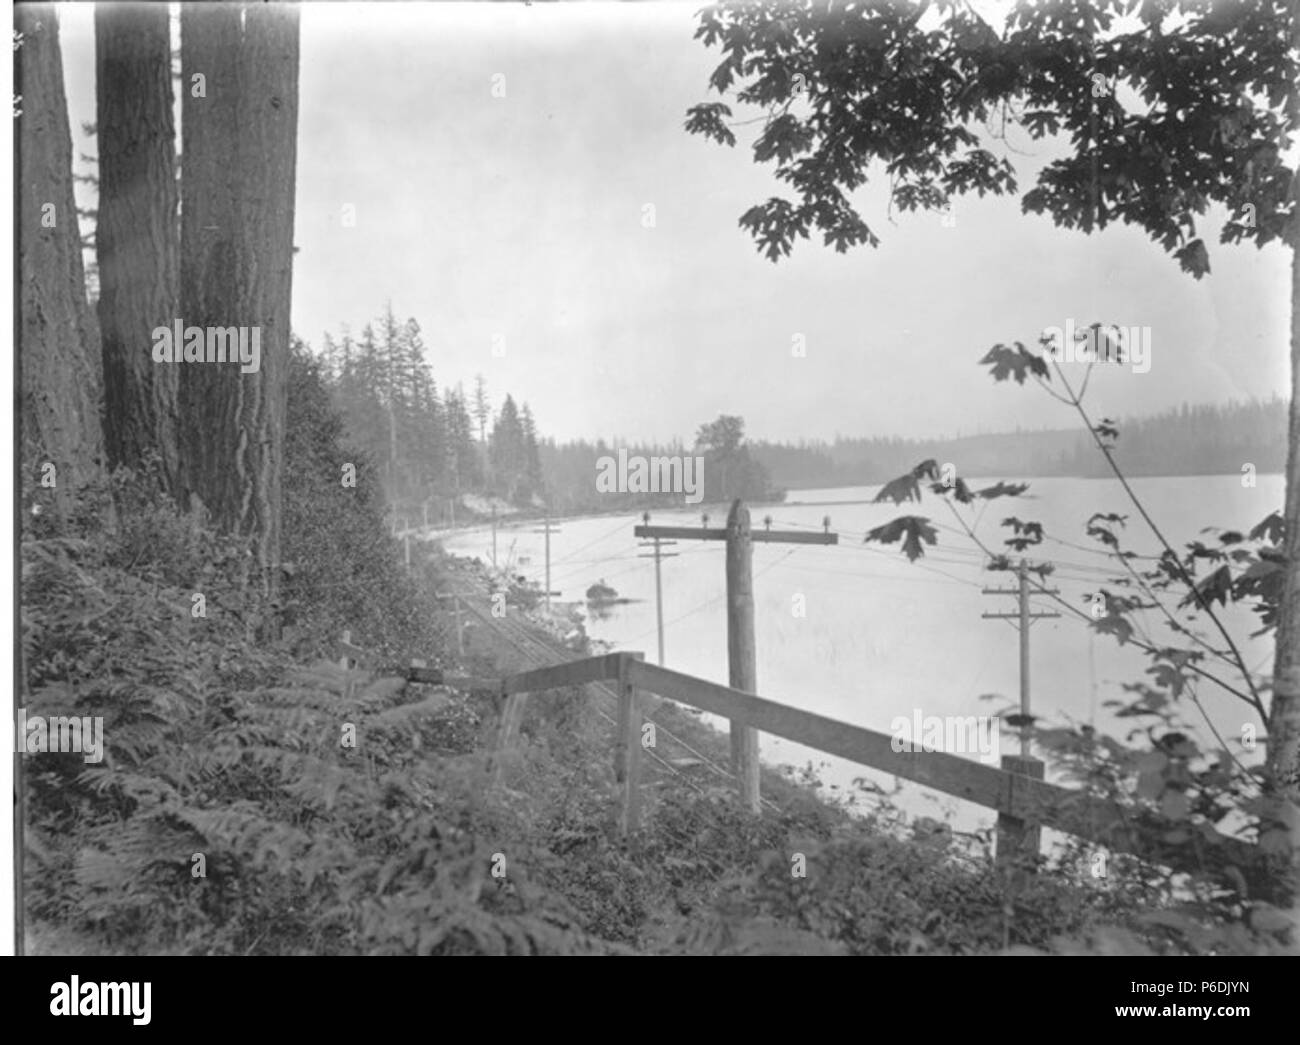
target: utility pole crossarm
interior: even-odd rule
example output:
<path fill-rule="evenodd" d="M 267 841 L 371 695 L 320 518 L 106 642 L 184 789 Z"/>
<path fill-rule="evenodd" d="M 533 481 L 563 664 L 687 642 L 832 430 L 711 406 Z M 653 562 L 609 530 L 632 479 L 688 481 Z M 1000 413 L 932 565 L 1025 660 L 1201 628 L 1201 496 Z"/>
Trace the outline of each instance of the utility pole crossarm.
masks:
<path fill-rule="evenodd" d="M 990 588 L 986 587 L 981 589 L 981 594 L 992 595 L 1003 595 L 1020 596 L 1020 588 Z M 982 612 L 981 617 L 987 619 L 1021 619 L 1022 614 L 1018 611 L 1013 612 Z M 1051 618 L 1059 618 L 1061 614 L 1055 611 L 1029 611 L 1023 615 L 1028 619 Z M 1036 593 L 1056 595 L 1060 593 L 1059 589 L 1036 586 L 1030 594 Z"/>
<path fill-rule="evenodd" d="M 634 536 L 640 538 L 726 540 L 727 532 L 725 528 L 679 527 L 643 525 L 634 527 Z M 790 543 L 828 545 L 838 544 L 838 534 L 789 531 L 750 530 L 750 540 L 755 543 Z"/>

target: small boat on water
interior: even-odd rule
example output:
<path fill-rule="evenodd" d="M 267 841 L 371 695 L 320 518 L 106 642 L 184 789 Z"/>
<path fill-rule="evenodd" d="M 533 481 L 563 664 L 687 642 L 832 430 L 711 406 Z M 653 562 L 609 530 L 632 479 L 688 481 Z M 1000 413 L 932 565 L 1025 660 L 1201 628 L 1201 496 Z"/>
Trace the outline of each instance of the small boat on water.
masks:
<path fill-rule="evenodd" d="M 616 590 L 605 583 L 603 578 L 599 582 L 590 586 L 585 593 L 589 603 L 603 603 L 614 602 L 619 598 Z"/>

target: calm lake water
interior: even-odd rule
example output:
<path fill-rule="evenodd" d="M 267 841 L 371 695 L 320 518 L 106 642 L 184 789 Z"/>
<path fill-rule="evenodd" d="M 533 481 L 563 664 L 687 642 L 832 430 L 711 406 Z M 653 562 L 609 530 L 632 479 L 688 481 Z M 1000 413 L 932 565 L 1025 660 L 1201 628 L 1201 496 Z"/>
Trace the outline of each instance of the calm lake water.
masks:
<path fill-rule="evenodd" d="M 827 514 L 839 546 L 756 544 L 753 555 L 759 693 L 764 697 L 887 733 L 895 717 L 991 715 L 1008 712 L 1018 704 L 1018 640 L 1014 621 L 982 619 L 981 612 L 1013 612 L 1013 596 L 981 594 L 981 587 L 1015 587 L 1015 574 L 985 572 L 984 559 L 937 497 L 909 506 L 869 504 L 878 486 L 796 491 L 790 504 L 751 508 L 755 529 L 770 515 L 773 529 L 819 531 Z M 1005 516 L 1040 521 L 1051 538 L 1029 554 L 1058 564 L 1048 583 L 1074 605 L 1087 610 L 1086 596 L 1123 572 L 1085 536 L 1085 521 L 1096 511 L 1129 515 L 1126 547 L 1143 554 L 1156 554 L 1158 545 L 1115 480 L 1034 479 L 1026 496 L 993 500 L 968 516 L 984 543 L 1001 548 Z M 1122 738 L 1137 719 L 1116 720 L 1104 703 L 1124 696 L 1120 684 L 1141 679 L 1149 660 L 1140 652 L 1094 632 L 1043 595 L 1035 597 L 1034 608 L 1061 610 L 1063 618 L 1040 620 L 1031 627 L 1031 709 L 1049 725 L 1077 721 Z M 602 579 L 634 602 L 587 614 L 588 633 L 621 649 L 644 651 L 648 662 L 657 660 L 653 562 L 631 533 L 640 515 L 564 520 L 552 538 L 552 588 L 571 601 L 583 601 L 588 586 Z M 682 541 L 664 550 L 678 555 L 663 562 L 665 666 L 726 684 L 727 680 L 723 543 Z M 1132 485 L 1176 549 L 1206 526 L 1248 529 L 1282 504 L 1282 476 L 1260 476 L 1252 489 L 1232 475 L 1137 479 Z M 825 785 L 843 794 L 858 776 L 892 787 L 890 777 L 765 734 L 761 739 L 762 758 L 771 765 L 818 766 Z M 863 544 L 864 532 L 902 514 L 926 515 L 938 528 L 939 543 L 912 565 L 894 545 Z M 909 783 L 897 801 L 908 812 L 948 819 L 961 831 L 992 824 L 993 813 Z M 516 573 L 543 581 L 543 538 L 529 526 L 499 530 L 498 555 L 513 558 Z M 1242 724 L 1256 721 L 1241 702 L 1207 684 L 1200 687 L 1201 700 L 1224 738 L 1240 737 Z M 1272 641 L 1247 637 L 1258 627 L 1253 613 L 1228 613 L 1229 626 L 1252 670 L 1270 672 Z M 453 553 L 490 559 L 491 534 L 475 530 L 446 537 L 443 544 Z M 700 525 L 700 510 L 653 513 L 657 525 Z M 1189 730 L 1208 747 L 1215 742 L 1193 706 L 1186 705 Z M 1157 642 L 1171 641 L 1171 632 L 1151 613 L 1146 631 Z M 709 526 L 723 526 L 726 508 L 712 505 Z M 1017 753 L 1017 741 L 1004 731 L 1000 753 Z M 800 596 L 806 615 L 795 615 Z"/>

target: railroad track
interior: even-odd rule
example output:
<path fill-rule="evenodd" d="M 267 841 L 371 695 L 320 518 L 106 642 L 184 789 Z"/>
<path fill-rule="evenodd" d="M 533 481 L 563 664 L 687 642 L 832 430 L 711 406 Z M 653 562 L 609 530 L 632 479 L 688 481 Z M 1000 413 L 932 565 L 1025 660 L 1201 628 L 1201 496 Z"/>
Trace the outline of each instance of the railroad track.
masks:
<path fill-rule="evenodd" d="M 532 667 L 554 666 L 571 660 L 572 656 L 557 650 L 539 638 L 515 616 L 496 617 L 490 612 L 490 594 L 481 587 L 476 578 L 462 577 L 462 588 L 472 587 L 473 591 L 463 590 L 459 593 L 464 606 L 483 624 L 516 649 Z M 662 772 L 703 794 L 706 790 L 680 767 L 682 762 L 699 767 L 710 776 L 734 786 L 736 778 L 730 771 L 655 720 L 652 709 L 645 708 L 644 719 L 655 724 L 655 748 L 644 749 L 646 755 Z M 618 694 L 605 683 L 590 683 L 584 686 L 596 699 L 593 707 L 597 714 L 613 728 L 616 724 Z M 779 811 L 779 805 L 764 796 L 762 803 L 768 810 Z"/>

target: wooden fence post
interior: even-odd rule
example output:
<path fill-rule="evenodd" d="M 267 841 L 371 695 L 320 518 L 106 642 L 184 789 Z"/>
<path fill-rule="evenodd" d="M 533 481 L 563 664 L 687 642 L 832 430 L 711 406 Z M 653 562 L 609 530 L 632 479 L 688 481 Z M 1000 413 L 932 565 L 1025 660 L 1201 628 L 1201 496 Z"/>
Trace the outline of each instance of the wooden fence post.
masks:
<path fill-rule="evenodd" d="M 502 761 L 498 756 L 514 746 L 528 696 L 526 692 L 507 694 L 503 687 L 499 697 L 499 705 L 502 709 L 497 744 L 496 754 L 489 759 L 489 764 L 492 768 L 491 775 L 494 782 L 500 783 L 502 771 Z"/>
<path fill-rule="evenodd" d="M 616 780 L 621 786 L 619 823 L 620 833 L 625 835 L 639 830 L 641 814 L 640 789 L 640 765 L 642 714 L 637 688 L 629 678 L 628 666 L 631 660 L 644 660 L 644 653 L 622 653 L 619 658 L 618 685 L 618 706 L 615 763 Z"/>
<path fill-rule="evenodd" d="M 1029 866 L 1040 850 L 1041 826 L 1036 822 L 999 812 L 996 830 L 995 863 L 1000 867 L 1007 868 L 1023 865 Z M 1006 755 L 1001 758 L 1001 768 L 1009 773 L 1038 780 L 1044 780 L 1044 763 L 1036 758 Z M 1014 794 L 1017 779 L 1013 776 L 1006 779 L 1008 786 Z M 1013 797 L 1009 793 L 1008 802 Z"/>
<path fill-rule="evenodd" d="M 419 751 L 421 744 L 421 737 L 418 726 L 413 728 L 411 736 L 413 751 Z M 412 658 L 410 664 L 411 669 L 423 669 L 427 666 L 427 662 L 423 659 L 417 658 Z M 414 674 L 414 670 L 410 673 Z"/>
<path fill-rule="evenodd" d="M 361 668 L 364 651 L 354 646 L 351 642 L 351 629 L 345 629 L 342 634 L 341 648 L 342 654 L 340 665 L 345 674 L 343 692 L 344 699 L 350 701 L 353 697 L 356 690 L 357 681 L 351 674 L 353 667 Z"/>

